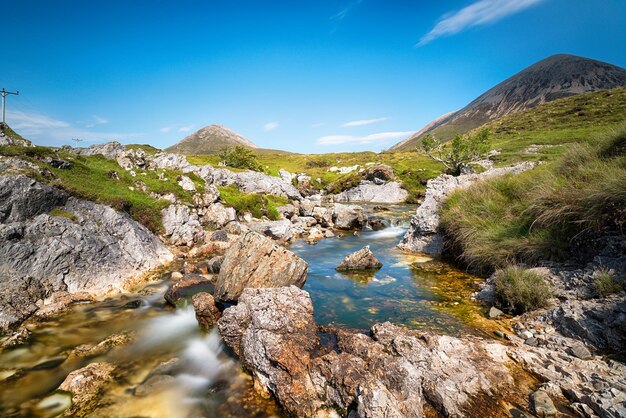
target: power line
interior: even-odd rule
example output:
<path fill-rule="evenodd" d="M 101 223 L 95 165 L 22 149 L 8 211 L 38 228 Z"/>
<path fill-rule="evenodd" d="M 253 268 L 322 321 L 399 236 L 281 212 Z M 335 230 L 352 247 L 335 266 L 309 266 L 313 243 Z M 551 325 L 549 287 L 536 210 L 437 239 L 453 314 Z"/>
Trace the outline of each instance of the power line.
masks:
<path fill-rule="evenodd" d="M 19 95 L 19 91 L 13 92 L 7 91 L 3 88 L 0 92 L 2 96 L 2 123 L 6 125 L 5 114 L 5 104 L 6 96 L 9 95 Z"/>
<path fill-rule="evenodd" d="M 76 148 L 78 148 L 80 144 L 81 141 L 82 143 L 83 139 L 75 138 L 71 139 L 76 142 Z"/>

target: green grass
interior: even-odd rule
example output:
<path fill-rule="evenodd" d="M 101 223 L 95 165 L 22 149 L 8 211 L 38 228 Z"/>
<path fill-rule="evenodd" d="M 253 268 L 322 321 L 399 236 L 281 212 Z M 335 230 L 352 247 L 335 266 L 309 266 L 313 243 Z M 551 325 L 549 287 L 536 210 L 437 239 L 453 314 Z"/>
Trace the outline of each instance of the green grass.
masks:
<path fill-rule="evenodd" d="M 244 193 L 235 186 L 232 185 L 218 188 L 220 192 L 220 196 L 225 205 L 234 208 L 238 213 L 242 214 L 249 211 L 254 217 L 259 218 L 265 216 L 272 220 L 276 220 L 280 219 L 280 214 L 276 208 L 288 203 L 288 199 L 280 196 L 265 194 Z"/>
<path fill-rule="evenodd" d="M 24 148 L 20 147 L 0 147 L 0 155 L 15 156 L 34 163 L 52 173 L 52 177 L 31 173 L 26 173 L 41 181 L 57 186 L 76 197 L 111 206 L 117 210 L 127 212 L 134 219 L 157 233 L 162 232 L 161 210 L 169 205 L 168 201 L 151 197 L 150 192 L 161 194 L 173 193 L 180 202 L 192 203 L 192 193 L 184 191 L 177 183 L 175 178 L 182 174 L 172 170 L 148 171 L 136 170 L 137 176 L 133 177 L 119 166 L 116 161 L 107 159 L 99 155 L 84 157 L 45 147 Z M 43 157 L 53 157 L 71 161 L 72 169 L 56 169 L 42 162 Z M 201 179 L 194 175 L 189 175 L 199 187 Z M 160 180 L 157 175 L 161 172 L 165 175 L 166 181 Z"/>
<path fill-rule="evenodd" d="M 77 222 L 77 216 L 69 212 L 63 210 L 57 207 L 54 207 L 49 213 L 50 217 L 51 216 L 63 217 L 69 219 L 73 222 Z"/>
<path fill-rule="evenodd" d="M 548 300 L 552 297 L 551 292 L 544 279 L 539 275 L 535 273 L 517 266 L 512 265 L 497 271 L 494 278 L 495 291 L 496 301 L 499 307 L 508 312 L 515 314 L 520 314 L 532 310 L 548 306 Z"/>
<path fill-rule="evenodd" d="M 614 275 L 611 271 L 605 268 L 602 268 L 594 273 L 594 286 L 595 292 L 597 297 L 601 298 L 606 297 L 612 294 L 618 293 L 623 290 L 623 285 Z"/>
<path fill-rule="evenodd" d="M 571 255 L 570 244 L 577 237 L 587 234 L 623 234 L 626 218 L 626 126 L 619 130 L 595 138 L 587 144 L 578 144 L 556 162 L 548 163 L 522 174 L 505 176 L 480 182 L 467 189 L 453 193 L 441 208 L 442 225 L 453 252 L 459 254 L 462 261 L 478 270 L 489 271 L 517 262 L 533 263 L 542 260 L 562 260 Z"/>

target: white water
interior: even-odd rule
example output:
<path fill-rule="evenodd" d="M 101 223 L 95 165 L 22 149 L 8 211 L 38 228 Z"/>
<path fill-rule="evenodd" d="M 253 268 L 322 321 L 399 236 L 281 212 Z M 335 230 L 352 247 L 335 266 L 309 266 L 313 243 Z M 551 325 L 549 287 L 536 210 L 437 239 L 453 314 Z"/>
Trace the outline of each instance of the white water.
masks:
<path fill-rule="evenodd" d="M 372 233 L 364 234 L 364 238 L 371 239 L 380 239 L 398 237 L 405 234 L 407 229 L 403 227 L 399 226 L 392 226 Z"/>

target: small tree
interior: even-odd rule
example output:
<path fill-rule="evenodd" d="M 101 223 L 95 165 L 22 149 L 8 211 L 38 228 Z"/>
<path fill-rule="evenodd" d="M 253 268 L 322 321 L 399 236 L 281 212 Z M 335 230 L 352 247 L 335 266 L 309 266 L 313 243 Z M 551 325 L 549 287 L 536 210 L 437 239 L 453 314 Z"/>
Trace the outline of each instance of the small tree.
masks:
<path fill-rule="evenodd" d="M 254 153 L 251 149 L 241 146 L 235 146 L 233 147 L 227 147 L 222 149 L 220 154 L 221 160 L 226 166 L 237 168 L 242 168 L 257 171 L 263 171 L 262 166 L 257 159 Z"/>
<path fill-rule="evenodd" d="M 477 133 L 472 135 L 468 134 L 466 135 L 456 134 L 451 141 L 446 141 L 436 138 L 429 134 L 423 137 L 421 147 L 428 157 L 443 164 L 449 174 L 456 176 L 461 174 L 462 168 L 473 162 L 477 161 L 485 157 L 489 150 L 490 143 L 489 138 L 489 132 L 486 130 L 482 130 Z"/>

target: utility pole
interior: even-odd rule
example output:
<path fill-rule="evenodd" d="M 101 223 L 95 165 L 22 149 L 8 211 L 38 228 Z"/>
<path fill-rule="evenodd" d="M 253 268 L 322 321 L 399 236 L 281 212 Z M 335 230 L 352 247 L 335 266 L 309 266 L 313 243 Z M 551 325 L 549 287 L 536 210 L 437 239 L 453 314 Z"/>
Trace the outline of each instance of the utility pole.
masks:
<path fill-rule="evenodd" d="M 2 96 L 2 123 L 5 124 L 6 124 L 5 115 L 5 102 L 6 96 L 11 94 L 14 95 L 19 95 L 19 91 L 13 92 L 6 91 L 3 87 L 2 91 L 0 91 L 0 93 Z"/>
<path fill-rule="evenodd" d="M 80 143 L 81 141 L 82 143 L 83 139 L 75 138 L 71 139 L 76 142 L 76 148 L 78 148 Z"/>

